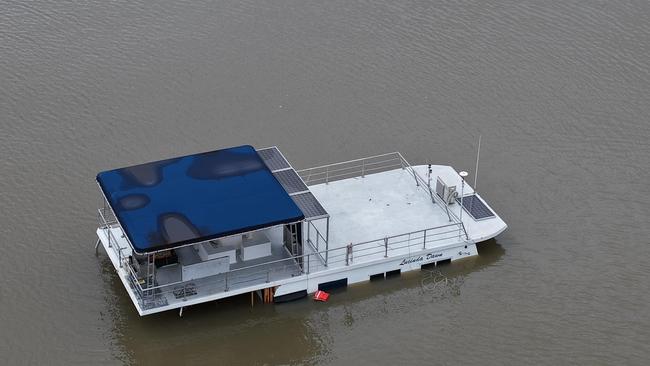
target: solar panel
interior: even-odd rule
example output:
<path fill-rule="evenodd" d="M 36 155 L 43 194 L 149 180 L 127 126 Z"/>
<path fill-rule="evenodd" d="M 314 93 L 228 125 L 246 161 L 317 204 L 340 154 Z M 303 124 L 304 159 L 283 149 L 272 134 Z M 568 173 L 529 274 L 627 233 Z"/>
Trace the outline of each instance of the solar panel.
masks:
<path fill-rule="evenodd" d="M 289 195 L 301 192 L 308 191 L 308 188 L 297 174 L 294 169 L 288 169 L 284 170 L 273 172 L 273 174 L 278 180 L 284 188 Z"/>
<path fill-rule="evenodd" d="M 307 192 L 305 193 L 298 194 L 291 196 L 291 197 L 303 213 L 306 219 L 310 219 L 329 216 L 328 214 L 319 202 L 311 192 Z"/>
<path fill-rule="evenodd" d="M 291 166 L 276 147 L 272 147 L 259 150 L 257 152 L 269 169 L 273 172 L 284 169 L 290 168 Z"/>
<path fill-rule="evenodd" d="M 468 212 L 476 221 L 481 220 L 493 217 L 495 217 L 495 215 L 483 202 L 479 197 L 474 194 L 467 196 L 463 197 L 462 204 L 466 212 Z M 456 198 L 456 200 L 460 205 L 461 201 L 461 198 Z"/>

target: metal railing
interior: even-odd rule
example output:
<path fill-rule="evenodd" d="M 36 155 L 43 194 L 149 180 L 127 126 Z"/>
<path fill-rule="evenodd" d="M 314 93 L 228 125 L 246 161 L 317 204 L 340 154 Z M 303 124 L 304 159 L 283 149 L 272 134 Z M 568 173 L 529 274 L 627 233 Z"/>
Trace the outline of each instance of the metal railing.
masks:
<path fill-rule="evenodd" d="M 136 293 L 146 295 L 139 298 L 141 307 L 149 308 L 166 305 L 168 299 L 175 299 L 182 301 L 196 294 L 200 291 L 202 295 L 222 293 L 254 285 L 264 285 L 279 280 L 302 275 L 308 270 L 309 264 L 307 261 L 304 270 L 296 261 L 302 258 L 309 262 L 309 255 L 295 257 L 291 257 L 236 269 L 208 277 L 170 283 L 147 288 L 143 288 L 139 282 L 135 281 Z"/>
<path fill-rule="evenodd" d="M 464 241 L 463 236 L 464 231 L 461 224 L 457 223 L 451 223 L 444 225 L 425 229 L 381 238 L 363 242 L 355 243 L 351 243 L 345 246 L 338 247 L 327 251 L 329 259 L 326 266 L 324 265 L 311 266 L 312 270 L 322 270 L 326 268 L 333 268 L 341 266 L 361 263 L 391 257 L 391 255 L 401 255 L 420 251 L 429 248 L 434 243 L 443 245 L 446 240 L 450 245 L 460 241 Z"/>
<path fill-rule="evenodd" d="M 348 245 L 323 251 L 313 252 L 235 269 L 224 273 L 203 278 L 176 282 L 144 288 L 128 261 L 124 261 L 129 281 L 133 287 L 141 306 L 146 309 L 167 305 L 169 299 L 184 300 L 200 292 L 202 295 L 222 293 L 251 286 L 263 288 L 272 282 L 317 272 L 328 269 L 379 260 L 393 256 L 419 252 L 430 247 L 435 243 L 442 247 L 446 244 L 454 244 L 463 239 L 463 226 L 457 222 L 440 226 Z M 322 260 L 325 256 L 329 257 L 327 263 Z"/>
<path fill-rule="evenodd" d="M 123 267 L 124 263 L 126 259 L 123 255 L 122 251 L 128 248 L 120 247 L 119 243 L 115 237 L 113 233 L 112 229 L 119 226 L 117 220 L 110 210 L 101 207 L 98 211 L 98 216 L 99 228 L 102 229 L 108 240 L 108 247 L 111 248 L 117 257 L 120 268 Z"/>
<path fill-rule="evenodd" d="M 404 164 L 404 160 L 399 152 L 394 152 L 383 154 L 364 158 L 330 164 L 299 170 L 297 172 L 307 185 L 319 184 L 344 179 L 358 177 L 363 177 L 367 174 L 371 174 L 401 168 L 405 168 Z"/>
<path fill-rule="evenodd" d="M 450 221 L 459 224 L 461 227 L 467 241 L 469 238 L 463 222 L 461 220 L 453 211 L 449 210 L 448 206 L 440 196 L 434 192 L 432 190 L 429 184 L 408 164 L 408 170 L 409 168 L 412 172 L 416 179 L 419 183 L 418 185 L 427 191 L 433 202 L 434 202 L 444 209 Z"/>
<path fill-rule="evenodd" d="M 323 264 L 326 264 L 328 259 L 327 257 L 322 255 L 320 248 L 320 243 L 326 244 L 327 242 L 313 222 L 314 221 L 307 221 L 307 233 L 306 240 L 307 242 L 317 254 L 317 255 Z M 314 237 L 314 239 L 311 238 Z"/>
<path fill-rule="evenodd" d="M 126 247 L 121 247 L 116 237 L 111 229 L 118 228 L 122 230 L 114 214 L 111 209 L 105 206 L 106 207 L 98 209 L 98 215 L 99 227 L 105 234 L 108 240 L 108 247 L 112 249 L 117 258 L 119 268 L 125 269 L 128 282 L 135 292 L 140 304 L 144 307 L 147 303 L 147 299 L 152 299 L 154 294 L 150 289 L 144 289 L 141 284 L 139 276 L 136 273 L 127 256 L 124 256 L 123 251 L 127 249 Z"/>
<path fill-rule="evenodd" d="M 433 203 L 437 204 L 444 210 L 448 217 L 450 222 L 456 223 L 460 223 L 467 240 L 468 235 L 459 217 L 449 210 L 448 206 L 431 188 L 428 182 L 424 180 L 404 157 L 400 152 L 393 152 L 384 154 L 358 159 L 335 163 L 299 170 L 297 172 L 307 185 L 326 184 L 333 181 L 358 177 L 365 177 L 366 174 L 373 174 L 400 168 L 407 170 L 413 177 L 416 184 L 428 193 Z"/>
<path fill-rule="evenodd" d="M 432 190 L 430 184 L 423 179 L 400 153 L 400 157 L 401 157 L 405 163 L 406 168 L 410 171 L 416 181 L 416 185 L 420 187 L 426 191 L 429 195 L 433 203 L 437 204 L 444 209 L 448 217 L 450 222 L 460 223 L 460 221 L 456 215 L 448 209 L 448 205 Z"/>

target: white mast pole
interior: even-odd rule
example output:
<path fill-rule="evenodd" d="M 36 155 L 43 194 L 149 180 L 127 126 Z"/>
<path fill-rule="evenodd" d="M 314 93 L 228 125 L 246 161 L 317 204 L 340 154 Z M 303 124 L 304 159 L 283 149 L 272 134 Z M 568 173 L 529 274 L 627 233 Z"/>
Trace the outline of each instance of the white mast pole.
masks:
<path fill-rule="evenodd" d="M 468 175 L 469 174 L 465 171 L 460 171 L 459 174 L 461 178 L 461 199 L 460 216 L 460 220 L 462 224 L 462 219 L 464 207 L 463 205 L 464 193 L 464 189 L 465 179 Z"/>
<path fill-rule="evenodd" d="M 473 186 L 475 193 L 477 190 L 477 182 L 479 163 L 480 156 L 481 140 L 482 135 L 479 135 L 479 139 L 478 146 L 477 155 L 475 172 L 474 187 Z"/>

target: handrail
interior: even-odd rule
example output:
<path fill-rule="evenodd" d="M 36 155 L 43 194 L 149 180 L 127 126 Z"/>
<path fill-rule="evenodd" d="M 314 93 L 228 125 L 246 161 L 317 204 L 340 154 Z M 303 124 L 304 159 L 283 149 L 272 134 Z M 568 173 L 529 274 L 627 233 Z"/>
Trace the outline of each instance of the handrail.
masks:
<path fill-rule="evenodd" d="M 350 170 L 356 168 L 363 168 L 366 172 L 372 170 L 376 170 L 382 167 L 372 168 L 368 168 L 368 166 L 372 166 L 394 161 L 400 161 L 397 157 L 392 159 L 379 161 L 377 162 L 369 162 L 364 164 L 358 165 L 349 166 L 341 168 L 335 169 L 330 169 L 327 171 L 320 171 L 311 174 L 314 175 L 323 175 L 323 174 L 343 171 Z M 307 170 L 314 170 L 321 169 L 323 168 L 312 168 Z M 393 166 L 400 166 L 402 165 L 396 164 L 395 164 L 389 166 Z M 343 173 L 344 175 L 349 173 Z"/>
<path fill-rule="evenodd" d="M 130 263 L 128 262 L 127 258 L 123 256 L 122 251 L 127 248 L 120 246 L 118 241 L 112 231 L 112 224 L 118 224 L 117 220 L 107 220 L 104 212 L 107 209 L 98 209 L 98 214 L 100 229 L 103 229 L 109 241 L 109 247 L 112 248 L 118 259 L 119 268 L 126 268 L 128 279 L 135 291 L 138 299 L 141 304 L 144 305 L 145 298 L 144 293 L 154 289 L 143 289 L 139 282 L 138 277 Z M 110 245 L 112 241 L 113 245 Z"/>
<path fill-rule="evenodd" d="M 381 170 L 383 171 L 395 169 L 399 167 L 403 169 L 408 169 L 409 173 L 413 175 L 416 185 L 425 190 L 429 195 L 433 203 L 437 204 L 444 209 L 450 221 L 461 224 L 466 240 L 470 239 L 464 225 L 456 214 L 451 211 L 445 202 L 433 192 L 429 184 L 424 180 L 404 157 L 399 151 L 393 152 L 324 165 L 298 170 L 297 172 L 307 185 L 321 183 L 328 183 L 333 180 L 343 177 L 352 178 L 360 176 L 362 177 L 369 173 Z M 391 156 L 391 158 L 379 161 L 372 161 L 379 158 L 383 158 Z M 380 164 L 390 163 L 394 161 L 399 161 L 399 163 L 384 165 Z"/>
<path fill-rule="evenodd" d="M 318 255 L 323 263 L 327 264 L 327 259 L 323 255 L 319 253 L 319 242 L 322 241 L 323 243 L 327 243 L 327 241 L 322 235 L 318 229 L 314 224 L 313 221 L 308 221 L 307 234 L 307 240 Z M 316 233 L 316 244 L 314 247 L 314 243 L 311 239 L 311 227 Z"/>
<path fill-rule="evenodd" d="M 309 257 L 340 251 L 345 251 L 347 246 L 340 247 L 306 254 L 298 255 L 240 268 L 234 269 L 217 276 L 223 276 L 225 279 L 232 278 L 238 273 L 256 268 L 260 268 L 265 267 L 283 262 L 289 262 L 293 268 L 296 266 L 296 260 L 302 259 L 304 264 L 310 261 Z M 419 233 L 425 233 L 431 231 L 461 225 L 457 223 L 448 224 L 386 237 L 357 243 L 351 245 L 352 249 L 365 245 L 377 242 L 388 242 L 392 239 L 403 237 Z M 410 244 L 406 246 L 394 247 L 389 247 L 385 248 L 384 245 L 375 247 L 375 252 L 357 256 L 358 258 L 380 253 L 386 251 L 388 252 L 409 247 L 418 246 L 422 245 L 422 241 L 417 240 L 416 244 Z M 442 240 L 448 240 L 457 237 L 457 235 L 441 238 L 443 239 L 433 239 L 434 236 L 448 234 L 456 230 L 437 233 L 430 235 L 424 235 L 416 237 L 412 237 L 410 241 L 423 238 L 425 239 L 424 244 Z M 141 291 L 153 291 L 175 286 L 194 281 L 195 280 L 187 280 L 185 281 L 177 281 L 172 283 L 151 287 L 144 289 L 136 280 L 135 285 L 139 287 Z M 330 255 L 329 257 L 328 268 L 332 264 L 336 264 L 345 262 L 345 253 Z M 249 274 L 248 276 L 267 273 L 267 279 L 270 268 Z M 368 250 L 366 247 L 362 249 L 357 249 L 358 252 Z M 341 259 L 332 262 L 331 259 L 341 257 Z M 277 272 L 277 268 L 272 270 Z M 400 242 L 390 244 L 399 244 Z M 288 264 L 282 268 L 288 267 Z M 310 273 L 303 270 L 304 273 Z"/>
<path fill-rule="evenodd" d="M 431 187 L 424 180 L 415 170 L 407 160 L 403 157 L 401 153 L 397 152 L 401 158 L 404 162 L 406 167 L 411 171 L 415 178 L 418 183 L 418 186 L 425 187 L 428 192 L 430 196 L 439 206 L 444 207 L 447 214 L 450 220 L 461 225 L 463 231 L 465 235 L 466 240 L 470 239 L 464 225 L 464 224 L 456 214 L 448 209 L 448 205 L 436 194 L 432 192 Z"/>
<path fill-rule="evenodd" d="M 393 152 L 389 153 L 381 154 L 378 155 L 367 157 L 356 159 L 346 161 L 327 164 L 320 166 L 312 167 L 298 170 L 295 172 L 300 173 L 305 171 L 312 170 L 326 168 L 333 166 L 345 164 L 367 160 L 380 157 L 396 154 L 399 154 L 399 152 Z"/>
<path fill-rule="evenodd" d="M 298 170 L 297 172 L 307 185 L 311 185 L 321 183 L 328 183 L 333 180 L 341 179 L 341 177 L 351 178 L 359 176 L 364 176 L 375 172 L 391 170 L 399 168 L 404 168 L 403 162 L 398 152 L 392 152 L 383 154 L 324 165 Z"/>
<path fill-rule="evenodd" d="M 111 224 L 117 223 L 117 221 L 107 221 L 102 209 L 98 209 L 98 216 L 100 220 L 99 224 L 101 229 L 103 229 L 105 232 L 109 241 L 109 247 L 111 247 L 115 253 L 118 259 L 119 266 L 122 267 L 123 265 L 123 261 L 122 250 L 126 248 L 120 247 L 118 242 L 111 230 L 112 228 Z M 110 245 L 111 243 L 111 238 L 114 245 Z"/>

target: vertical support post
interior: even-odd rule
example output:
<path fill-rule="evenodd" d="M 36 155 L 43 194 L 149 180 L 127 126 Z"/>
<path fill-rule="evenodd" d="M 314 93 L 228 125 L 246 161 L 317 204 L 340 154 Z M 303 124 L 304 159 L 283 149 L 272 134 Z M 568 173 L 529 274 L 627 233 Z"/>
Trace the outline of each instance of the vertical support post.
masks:
<path fill-rule="evenodd" d="M 346 250 L 346 265 L 347 267 L 352 259 L 352 243 L 351 243 L 347 245 Z"/>
<path fill-rule="evenodd" d="M 327 166 L 326 169 L 326 182 L 324 183 L 328 184 L 329 172 L 329 166 Z"/>
<path fill-rule="evenodd" d="M 155 287 L 155 273 L 156 269 L 155 268 L 155 261 L 156 253 L 154 252 L 151 256 L 152 260 L 151 271 L 151 287 Z M 155 290 L 152 290 L 150 296 L 151 294 L 152 300 L 155 296 Z"/>
<path fill-rule="evenodd" d="M 418 181 L 416 173 L 413 167 L 410 167 L 411 170 L 413 174 L 414 178 L 416 182 L 416 186 L 420 187 L 419 186 L 419 179 Z"/>
<path fill-rule="evenodd" d="M 145 283 L 148 288 L 149 285 L 149 280 L 151 273 L 150 274 L 151 270 L 151 254 L 147 254 L 147 258 L 146 275 L 146 281 Z"/>
<path fill-rule="evenodd" d="M 475 171 L 474 187 L 474 192 L 477 192 L 477 181 L 479 164 L 480 154 L 481 143 L 481 139 L 482 135 L 479 135 L 478 147 L 477 152 L 476 166 Z"/>
<path fill-rule="evenodd" d="M 462 219 L 464 207 L 463 203 L 464 195 L 464 188 L 465 182 L 464 178 L 462 178 L 461 187 L 461 202 L 460 219 L 460 220 L 462 224 Z"/>
<path fill-rule="evenodd" d="M 226 272 L 225 275 L 225 288 L 224 292 L 225 292 L 229 291 L 228 280 L 228 278 L 229 272 Z"/>
<path fill-rule="evenodd" d="M 463 225 L 463 216 L 464 206 L 463 202 L 464 196 L 464 188 L 465 182 L 464 177 L 461 176 L 461 199 L 460 216 L 459 221 L 460 219 L 460 225 Z M 459 239 L 461 235 L 461 232 L 459 229 Z"/>
<path fill-rule="evenodd" d="M 427 230 L 424 230 L 423 237 L 423 249 L 426 249 L 426 238 Z"/>
<path fill-rule="evenodd" d="M 385 257 L 388 257 L 387 253 L 388 249 L 388 239 L 386 236 L 384 239 L 385 253 Z"/>
<path fill-rule="evenodd" d="M 312 255 L 307 255 L 307 269 L 306 273 L 309 274 L 310 272 L 310 256 Z"/>
<path fill-rule="evenodd" d="M 326 243 L 326 247 L 325 266 L 329 265 L 328 264 L 329 248 L 329 226 L 330 220 L 329 215 L 326 220 L 326 238 L 325 236 Z"/>
<path fill-rule="evenodd" d="M 306 221 L 307 227 L 307 238 L 308 242 L 312 243 L 313 246 L 313 242 L 311 240 L 310 233 L 311 221 Z M 318 251 L 318 248 L 316 248 L 316 251 Z"/>
<path fill-rule="evenodd" d="M 464 226 L 465 225 L 461 223 L 462 225 L 462 229 L 465 234 L 466 241 L 467 240 L 469 240 L 468 234 Z"/>
<path fill-rule="evenodd" d="M 362 162 L 362 172 L 361 176 L 362 178 L 365 177 L 365 159 L 363 159 Z"/>

